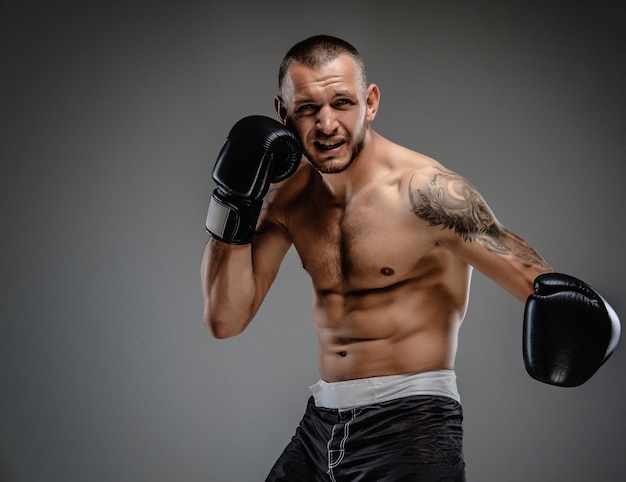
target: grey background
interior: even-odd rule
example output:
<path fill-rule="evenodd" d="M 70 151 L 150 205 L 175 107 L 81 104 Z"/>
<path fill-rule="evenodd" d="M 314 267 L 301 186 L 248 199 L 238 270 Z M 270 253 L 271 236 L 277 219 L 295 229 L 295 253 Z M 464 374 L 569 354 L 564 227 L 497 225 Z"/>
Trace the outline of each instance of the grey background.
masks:
<path fill-rule="evenodd" d="M 261 481 L 292 434 L 303 411 L 310 384 L 317 380 L 314 330 L 311 325 L 309 281 L 291 250 L 260 314 L 243 335 L 226 341 L 213 340 L 202 324 L 199 264 L 206 237 L 203 224 L 211 189 L 210 168 L 231 124 L 250 113 L 271 115 L 278 63 L 289 46 L 311 34 L 332 33 L 353 42 L 365 56 L 371 78 L 382 90 L 381 108 L 373 127 L 390 139 L 433 157 L 472 180 L 503 223 L 533 244 L 556 269 L 582 278 L 600 290 L 625 317 L 623 242 L 626 226 L 623 214 L 626 110 L 626 12 L 623 2 L 453 2 L 442 1 L 242 2 L 44 2 L 4 0 L 0 5 L 1 64 L 1 155 L 0 480 L 14 482 L 99 481 Z M 534 382 L 524 372 L 520 350 L 522 305 L 477 272 L 468 314 L 462 330 L 456 368 L 465 409 L 467 473 L 471 482 L 624 480 L 623 345 L 590 382 L 577 389 L 559 389 Z"/>

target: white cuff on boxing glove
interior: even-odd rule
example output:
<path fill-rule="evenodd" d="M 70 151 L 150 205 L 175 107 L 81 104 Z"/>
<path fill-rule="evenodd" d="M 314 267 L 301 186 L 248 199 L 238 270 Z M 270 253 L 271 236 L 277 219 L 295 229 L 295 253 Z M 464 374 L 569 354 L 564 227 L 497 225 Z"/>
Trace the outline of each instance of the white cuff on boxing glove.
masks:
<path fill-rule="evenodd" d="M 209 204 L 205 225 L 206 230 L 210 235 L 219 240 L 228 244 L 241 245 L 250 243 L 254 234 L 262 203 L 262 201 L 256 202 L 251 202 L 241 199 L 229 199 L 229 197 L 221 194 L 219 189 L 216 189 Z"/>

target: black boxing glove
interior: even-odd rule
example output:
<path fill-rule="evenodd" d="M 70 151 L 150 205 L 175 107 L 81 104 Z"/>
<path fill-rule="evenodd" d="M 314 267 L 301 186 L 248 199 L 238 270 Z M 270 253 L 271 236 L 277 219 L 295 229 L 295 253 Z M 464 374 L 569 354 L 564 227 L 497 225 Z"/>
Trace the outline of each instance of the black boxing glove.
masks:
<path fill-rule="evenodd" d="M 263 199 L 271 183 L 282 181 L 295 172 L 301 160 L 302 148 L 299 140 L 293 132 L 277 121 L 268 117 L 256 115 L 243 118 L 233 126 L 213 168 L 212 176 L 217 185 L 210 202 L 205 225 L 208 233 L 221 241 L 231 244 L 245 244 L 250 243 L 254 234 Z"/>
<path fill-rule="evenodd" d="M 527 300 L 525 309 L 523 331 L 523 356 L 526 369 L 529 375 L 540 382 L 563 387 L 573 387 L 581 385 L 589 379 L 611 355 L 616 347 L 620 336 L 621 328 L 619 318 L 611 306 L 593 289 L 582 281 L 568 275 L 556 273 L 547 273 L 537 277 L 534 283 L 534 292 Z"/>

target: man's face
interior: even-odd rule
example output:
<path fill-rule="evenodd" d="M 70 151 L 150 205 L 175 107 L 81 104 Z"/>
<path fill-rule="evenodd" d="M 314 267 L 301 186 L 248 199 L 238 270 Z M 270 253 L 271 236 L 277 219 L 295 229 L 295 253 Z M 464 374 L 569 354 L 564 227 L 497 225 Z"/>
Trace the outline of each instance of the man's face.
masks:
<path fill-rule="evenodd" d="M 278 113 L 285 123 L 297 132 L 303 144 L 305 157 L 322 173 L 336 173 L 345 170 L 358 155 L 363 146 L 370 123 L 374 118 L 378 101 L 378 91 L 376 85 L 364 90 L 355 62 L 348 55 L 341 55 L 325 65 L 311 68 L 297 63 L 290 66 L 283 85 L 281 100 L 284 111 Z"/>

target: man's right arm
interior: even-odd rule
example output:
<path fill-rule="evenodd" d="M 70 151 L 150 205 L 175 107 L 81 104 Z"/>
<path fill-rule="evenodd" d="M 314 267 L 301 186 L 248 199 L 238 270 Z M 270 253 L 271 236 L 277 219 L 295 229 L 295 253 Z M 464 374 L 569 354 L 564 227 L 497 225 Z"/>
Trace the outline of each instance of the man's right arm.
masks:
<path fill-rule="evenodd" d="M 261 219 L 259 232 L 254 236 L 252 243 L 243 245 L 230 245 L 211 237 L 206 245 L 201 266 L 202 289 L 204 300 L 204 322 L 215 338 L 227 338 L 239 334 L 246 328 L 257 312 L 277 274 L 281 263 L 292 243 L 279 227 L 267 220 Z"/>
<path fill-rule="evenodd" d="M 204 301 L 204 322 L 216 338 L 224 338 L 236 335 L 243 331 L 255 315 L 278 271 L 279 266 L 291 243 L 287 235 L 267 210 L 258 222 L 262 205 L 271 183 L 282 181 L 295 172 L 301 159 L 301 145 L 295 134 L 273 119 L 261 116 L 250 116 L 239 121 L 231 130 L 214 166 L 212 176 L 217 186 L 213 193 L 207 214 L 206 230 L 212 236 L 205 248 L 201 270 Z"/>

